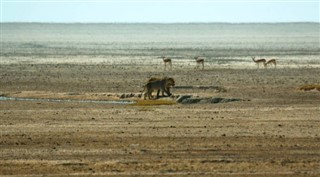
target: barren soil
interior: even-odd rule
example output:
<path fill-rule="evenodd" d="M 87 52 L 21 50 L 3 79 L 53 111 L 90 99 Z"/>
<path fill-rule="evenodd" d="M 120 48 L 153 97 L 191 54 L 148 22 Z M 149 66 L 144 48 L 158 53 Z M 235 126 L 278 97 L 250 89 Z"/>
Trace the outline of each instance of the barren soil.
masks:
<path fill-rule="evenodd" d="M 253 66 L 246 68 L 222 68 L 208 67 L 203 71 L 193 69 L 193 63 L 164 72 L 161 64 L 145 65 L 141 64 L 115 65 L 105 63 L 95 64 L 13 64 L 0 65 L 0 91 L 2 96 L 33 98 L 47 98 L 93 100 L 116 100 L 123 93 L 138 93 L 147 79 L 153 77 L 169 76 L 174 78 L 177 86 L 217 86 L 225 88 L 225 92 L 212 89 L 171 89 L 174 95 L 190 94 L 205 97 L 241 98 L 248 101 L 213 104 L 186 104 L 143 106 L 112 104 L 71 102 L 23 101 L 0 101 L 1 133 L 0 149 L 1 153 L 0 164 L 0 175 L 7 176 L 155 176 L 320 176 L 320 164 L 320 92 L 316 90 L 308 91 L 298 90 L 304 84 L 319 84 L 320 68 L 277 68 L 257 69 Z"/>

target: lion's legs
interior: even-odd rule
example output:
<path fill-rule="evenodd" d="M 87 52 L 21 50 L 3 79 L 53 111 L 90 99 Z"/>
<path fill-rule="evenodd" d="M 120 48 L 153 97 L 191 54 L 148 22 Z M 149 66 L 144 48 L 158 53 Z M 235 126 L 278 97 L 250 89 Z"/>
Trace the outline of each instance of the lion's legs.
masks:
<path fill-rule="evenodd" d="M 159 98 L 160 89 L 158 89 L 157 92 L 157 97 L 155 98 Z M 163 95 L 163 94 L 162 93 L 162 95 Z"/>
<path fill-rule="evenodd" d="M 152 92 L 151 93 L 149 92 L 146 94 L 148 95 L 148 99 L 151 99 L 152 94 L 151 96 Z"/>
<path fill-rule="evenodd" d="M 152 93 L 153 91 L 152 89 L 148 94 L 148 98 L 151 99 L 153 99 Z"/>
<path fill-rule="evenodd" d="M 145 101 L 148 94 L 148 92 L 145 92 L 144 95 L 144 99 Z"/>
<path fill-rule="evenodd" d="M 168 96 L 171 96 L 172 95 L 170 91 L 170 90 L 169 86 L 167 89 L 166 87 L 167 92 L 171 94 L 168 94 Z M 164 94 L 164 91 L 161 93 Z"/>
<path fill-rule="evenodd" d="M 170 91 L 170 87 L 166 87 L 168 88 L 165 88 L 161 90 L 162 92 L 162 96 L 166 96 L 163 94 L 166 92 L 168 96 L 171 96 L 172 95 Z M 169 94 L 168 95 L 168 93 L 169 93 Z"/>
<path fill-rule="evenodd" d="M 152 91 L 148 90 L 144 93 L 144 99 L 145 101 L 147 96 L 148 98 L 149 99 L 153 98 L 152 95 Z"/>
<path fill-rule="evenodd" d="M 164 88 L 162 89 L 162 93 L 164 96 L 164 92 L 169 96 L 173 95 L 170 93 L 170 88 Z"/>
<path fill-rule="evenodd" d="M 157 93 L 157 97 L 155 98 L 159 98 L 160 92 L 160 90 L 161 90 L 162 94 L 162 97 L 166 96 L 163 94 L 165 93 L 169 96 L 171 96 L 172 95 L 170 91 L 170 88 L 163 88 L 163 89 L 158 89 Z"/>
<path fill-rule="evenodd" d="M 165 93 L 169 96 L 173 95 L 169 92 L 170 91 L 165 90 Z"/>

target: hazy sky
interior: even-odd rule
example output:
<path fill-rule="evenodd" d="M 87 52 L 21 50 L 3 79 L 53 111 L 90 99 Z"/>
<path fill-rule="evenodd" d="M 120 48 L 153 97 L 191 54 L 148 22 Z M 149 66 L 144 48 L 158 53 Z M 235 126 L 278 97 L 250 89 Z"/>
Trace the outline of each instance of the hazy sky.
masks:
<path fill-rule="evenodd" d="M 1 0 L 1 21 L 4 22 L 158 22 L 162 23 L 185 22 L 302 22 L 306 21 L 311 22 L 319 22 L 320 4 L 319 0 L 269 0 L 204 0 L 202 1 L 164 0 L 92 0 Z"/>

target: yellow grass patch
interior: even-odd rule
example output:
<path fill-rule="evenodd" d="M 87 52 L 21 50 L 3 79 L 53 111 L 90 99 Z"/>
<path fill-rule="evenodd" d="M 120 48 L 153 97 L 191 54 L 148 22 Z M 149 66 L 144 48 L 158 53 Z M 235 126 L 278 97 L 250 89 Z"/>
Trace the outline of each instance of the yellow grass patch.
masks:
<path fill-rule="evenodd" d="M 305 85 L 300 87 L 300 90 L 307 91 L 313 90 L 317 90 L 320 91 L 320 85 L 314 84 L 310 84 L 312 85 Z"/>
<path fill-rule="evenodd" d="M 130 105 L 135 106 L 150 106 L 165 105 L 171 105 L 178 104 L 174 101 L 168 100 L 137 100 L 137 102 L 133 104 Z"/>

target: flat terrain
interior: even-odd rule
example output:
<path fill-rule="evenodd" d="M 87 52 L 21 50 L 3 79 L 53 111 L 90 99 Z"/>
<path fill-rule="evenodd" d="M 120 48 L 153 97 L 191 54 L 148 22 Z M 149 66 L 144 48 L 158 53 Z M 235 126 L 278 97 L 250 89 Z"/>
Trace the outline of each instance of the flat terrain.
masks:
<path fill-rule="evenodd" d="M 318 176 L 320 172 L 320 118 L 320 91 L 300 91 L 299 87 L 305 84 L 319 83 L 320 70 L 316 68 L 300 68 L 255 69 L 254 65 L 246 69 L 208 68 L 202 71 L 196 70 L 187 66 L 164 73 L 163 66 L 140 66 L 64 64 L 12 64 L 0 66 L 0 88 L 2 95 L 34 98 L 45 97 L 64 99 L 71 96 L 89 100 L 105 99 L 107 94 L 138 93 L 141 87 L 149 77 L 166 75 L 176 79 L 176 85 L 193 86 L 217 85 L 226 88 L 225 92 L 207 89 L 172 89 L 173 94 L 189 94 L 203 96 L 246 99 L 251 101 L 214 104 L 184 104 L 149 106 L 138 106 L 111 104 L 64 102 L 27 101 L 0 101 L 1 129 L 1 147 L 0 174 L 12 176 L 87 176 L 91 175 L 130 176 L 140 175 L 155 176 L 302 176 Z M 158 67 L 159 71 L 153 69 Z"/>
<path fill-rule="evenodd" d="M 307 91 L 300 90 L 301 86 L 308 89 L 310 85 L 320 86 L 320 64 L 319 23 L 239 24 L 99 24 L 52 24 L 30 23 L 1 23 L 2 34 L 0 60 L 0 155 L 0 176 L 32 177 L 37 176 L 188 176 L 289 176 L 320 176 L 320 91 L 315 89 Z M 171 91 L 175 97 L 143 102 L 138 96 L 143 86 L 150 77 L 173 77 L 177 85 Z M 222 98 L 240 100 L 226 103 L 208 103 L 184 104 L 172 102 L 180 95 L 191 95 L 195 98 Z M 270 67 L 257 69 L 251 57 L 262 58 L 275 58 L 278 62 L 277 68 Z M 173 70 L 164 71 L 161 55 L 172 58 Z M 205 70 L 195 69 L 194 56 L 205 57 Z M 120 104 L 126 100 L 137 101 L 144 104 Z"/>

